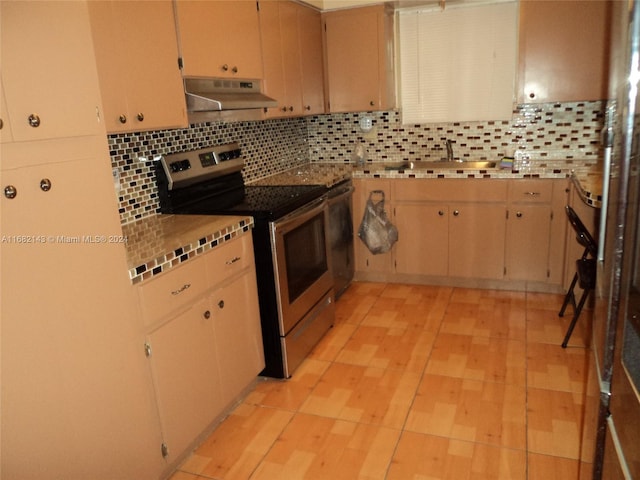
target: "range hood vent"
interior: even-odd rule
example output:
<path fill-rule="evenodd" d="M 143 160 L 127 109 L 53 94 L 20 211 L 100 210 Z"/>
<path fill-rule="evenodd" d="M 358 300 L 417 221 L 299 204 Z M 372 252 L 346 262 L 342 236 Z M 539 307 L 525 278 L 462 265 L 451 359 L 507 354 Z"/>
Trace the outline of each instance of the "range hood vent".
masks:
<path fill-rule="evenodd" d="M 277 101 L 261 93 L 261 80 L 224 79 L 218 78 L 192 78 L 184 78 L 188 113 L 197 112 L 211 112 L 233 110 L 263 109 L 277 106 Z"/>

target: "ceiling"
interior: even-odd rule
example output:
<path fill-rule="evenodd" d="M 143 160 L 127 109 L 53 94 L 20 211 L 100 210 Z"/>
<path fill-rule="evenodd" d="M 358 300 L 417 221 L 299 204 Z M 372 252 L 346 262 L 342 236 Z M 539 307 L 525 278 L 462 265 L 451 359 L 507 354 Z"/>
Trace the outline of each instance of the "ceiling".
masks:
<path fill-rule="evenodd" d="M 388 3 L 392 4 L 397 8 L 417 6 L 421 5 L 438 3 L 438 0 L 395 0 L 386 2 L 383 0 L 303 0 L 303 1 L 321 10 L 331 10 L 350 7 L 355 7 L 375 4 Z"/>

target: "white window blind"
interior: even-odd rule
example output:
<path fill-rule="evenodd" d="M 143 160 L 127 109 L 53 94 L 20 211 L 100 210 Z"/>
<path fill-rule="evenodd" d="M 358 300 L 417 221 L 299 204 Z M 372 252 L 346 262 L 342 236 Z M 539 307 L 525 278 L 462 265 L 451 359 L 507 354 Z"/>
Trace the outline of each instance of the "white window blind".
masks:
<path fill-rule="evenodd" d="M 425 10 L 398 11 L 398 30 L 400 69 L 400 91 L 402 110 L 402 123 L 409 124 L 466 121 L 506 120 L 511 118 L 514 97 L 517 51 L 517 4 L 513 2 L 503 3 L 458 6 Z"/>

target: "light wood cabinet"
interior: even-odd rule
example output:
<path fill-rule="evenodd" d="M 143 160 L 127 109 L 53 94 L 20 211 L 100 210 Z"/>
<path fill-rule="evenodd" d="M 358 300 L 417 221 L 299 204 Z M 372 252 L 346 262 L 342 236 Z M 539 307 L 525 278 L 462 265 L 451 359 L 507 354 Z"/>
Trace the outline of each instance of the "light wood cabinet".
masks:
<path fill-rule="evenodd" d="M 548 1 L 524 0 L 520 2 L 519 53 L 520 60 L 517 99 L 518 103 L 540 103 L 561 101 L 568 102 L 606 99 L 608 90 L 609 40 L 609 11 L 614 2 L 603 0 Z"/>
<path fill-rule="evenodd" d="M 321 113 L 324 107 L 322 56 L 322 45 L 320 13 L 293 1 L 260 2 L 260 16 L 262 47 L 264 67 L 264 92 L 278 101 L 278 106 L 267 109 L 268 118 L 307 115 Z"/>
<path fill-rule="evenodd" d="M 1 198 L 1 251 L 2 391 L 2 475 L 4 479 L 83 478 L 89 471 L 94 479 L 158 478 L 166 466 L 159 451 L 162 439 L 151 381 L 142 349 L 143 337 L 139 322 L 136 297 L 128 279 L 124 244 L 118 241 L 121 232 L 104 134 L 96 138 L 92 149 L 86 143 L 80 156 L 65 138 L 61 145 L 50 142 L 19 142 L 1 145 L 0 155 L 18 165 L 31 158 L 47 156 L 48 164 L 2 170 L 3 187 L 13 184 L 18 192 L 14 199 Z M 44 179 L 50 181 L 51 189 L 46 192 L 39 186 Z M 97 450 L 110 455 L 96 455 Z"/>
<path fill-rule="evenodd" d="M 100 82 L 106 129 L 108 133 L 148 130 L 157 130 L 187 126 L 186 107 L 183 83 L 178 61 L 178 50 L 172 1 L 166 0 L 150 2 L 144 1 L 103 1 L 89 1 L 94 47 Z"/>
<path fill-rule="evenodd" d="M 394 210 L 399 232 L 398 247 L 395 251 L 395 272 L 401 274 L 456 277 L 470 279 L 502 279 L 504 266 L 504 243 L 506 200 L 506 184 L 502 181 L 471 181 L 450 179 L 436 180 L 406 179 L 393 181 L 395 205 Z"/>
<path fill-rule="evenodd" d="M 441 276 L 447 276 L 449 269 L 449 223 L 450 219 L 449 206 L 443 203 L 439 204 L 418 204 L 402 203 L 395 206 L 395 217 L 396 225 L 399 231 L 399 237 L 395 257 L 395 272 L 416 275 Z"/>
<path fill-rule="evenodd" d="M 383 5 L 332 11 L 323 13 L 326 62 L 326 86 L 328 93 L 328 113 L 343 112 L 385 110 L 393 108 L 395 104 L 393 64 L 393 15 L 391 10 Z"/>
<path fill-rule="evenodd" d="M 505 204 L 501 203 L 494 204 L 488 203 L 451 203 L 450 208 L 449 245 L 449 276 L 454 277 L 477 279 L 504 279 L 505 216 Z M 483 201 L 479 197 L 478 202 Z"/>
<path fill-rule="evenodd" d="M 372 254 L 362 240 L 358 237 L 358 233 L 364 214 L 367 202 L 372 191 L 379 190 L 385 192 L 385 211 L 391 220 L 392 214 L 392 209 L 391 182 L 387 180 L 354 179 L 353 211 L 354 231 L 356 234 L 354 240 L 354 250 L 356 279 L 359 273 L 364 273 L 368 275 L 367 279 L 374 279 L 370 275 L 379 275 L 383 276 L 392 272 L 392 253 Z"/>
<path fill-rule="evenodd" d="M 263 67 L 261 55 L 260 25 L 256 0 L 242 0 L 208 1 L 176 0 L 176 7 L 180 53 L 183 64 L 183 75 L 188 76 L 217 77 L 247 79 L 261 79 L 263 75 Z"/>
<path fill-rule="evenodd" d="M 149 335 L 150 360 L 156 392 L 166 454 L 169 461 L 177 459 L 203 432 L 216 418 L 226 405 L 221 393 L 220 373 L 217 357 L 216 346 L 209 303 L 204 299 L 194 304 L 186 311 L 178 315 L 165 325 Z"/>
<path fill-rule="evenodd" d="M 11 124 L 10 124 L 5 95 L 1 77 L 0 78 L 0 143 L 10 142 L 13 141 L 13 136 L 11 130 Z"/>
<path fill-rule="evenodd" d="M 561 285 L 564 253 L 564 231 L 566 227 L 566 216 L 563 211 L 567 201 L 566 189 L 568 183 L 564 180 L 515 180 L 510 182 L 507 226 L 506 275 L 508 279 Z"/>
<path fill-rule="evenodd" d="M 317 115 L 325 112 L 324 75 L 324 61 L 322 35 L 321 13 L 311 8 L 298 8 L 298 27 L 300 48 L 302 83 L 303 113 L 307 115 Z"/>
<path fill-rule="evenodd" d="M 96 71 L 86 4 L 82 2 L 40 2 L 2 1 L 0 5 L 0 51 L 2 83 L 6 102 L 3 108 L 2 118 L 10 125 L 13 140 L 17 142 L 103 134 L 104 130 L 100 116 L 100 94 L 96 77 Z M 6 142 L 8 138 L 3 134 L 2 141 Z"/>
<path fill-rule="evenodd" d="M 380 189 L 391 192 L 387 197 L 393 199 L 393 203 L 387 205 L 391 220 L 398 229 L 398 240 L 390 255 L 372 255 L 361 242 L 356 242 L 356 278 L 377 281 L 446 284 L 483 288 L 512 288 L 517 290 L 558 291 L 562 289 L 564 270 L 566 227 L 564 208 L 567 202 L 567 181 L 563 179 L 513 179 L 356 179 L 354 228 L 358 227 L 369 191 Z"/>
<path fill-rule="evenodd" d="M 207 253 L 142 284 L 138 288 L 145 325 L 149 326 L 146 348 L 152 373 L 160 416 L 167 461 L 173 466 L 179 461 L 184 452 L 208 431 L 224 412 L 255 379 L 265 366 L 257 293 L 251 234 L 245 234 L 222 245 Z"/>

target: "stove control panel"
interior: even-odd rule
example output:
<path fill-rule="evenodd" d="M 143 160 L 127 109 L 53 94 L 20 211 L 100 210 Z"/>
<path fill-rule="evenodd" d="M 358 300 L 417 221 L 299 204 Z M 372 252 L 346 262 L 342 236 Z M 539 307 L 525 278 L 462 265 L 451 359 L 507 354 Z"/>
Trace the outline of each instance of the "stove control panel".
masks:
<path fill-rule="evenodd" d="M 167 178 L 168 189 L 171 190 L 194 184 L 212 178 L 240 171 L 244 166 L 241 150 L 237 143 L 231 143 L 207 148 L 162 156 L 160 161 L 164 174 Z"/>

